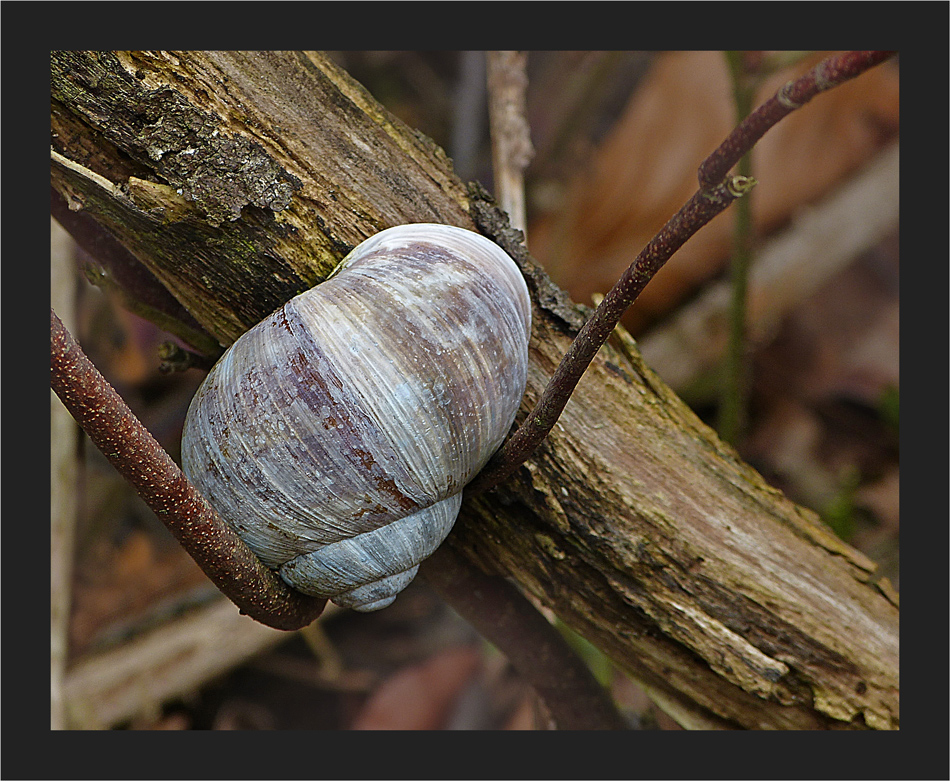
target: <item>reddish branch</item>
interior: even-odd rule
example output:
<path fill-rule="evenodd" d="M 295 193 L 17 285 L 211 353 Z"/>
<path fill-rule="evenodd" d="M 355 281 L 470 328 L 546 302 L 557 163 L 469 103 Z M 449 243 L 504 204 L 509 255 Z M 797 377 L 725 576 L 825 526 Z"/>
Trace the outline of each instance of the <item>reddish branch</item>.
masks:
<path fill-rule="evenodd" d="M 165 524 L 218 588 L 246 614 L 266 625 L 283 630 L 295 630 L 307 625 L 321 614 L 326 601 L 305 596 L 289 588 L 266 568 L 230 527 L 225 524 L 188 481 L 175 463 L 139 421 L 118 394 L 98 371 L 51 309 L 51 387 L 93 442 Z"/>
<path fill-rule="evenodd" d="M 213 582 L 243 612 L 266 625 L 292 631 L 308 625 L 322 613 L 326 600 L 309 598 L 289 588 L 263 564 L 229 526 L 221 520 L 102 375 L 97 370 L 51 309 L 51 386 L 93 442 L 165 524 Z M 501 579 L 484 575 L 448 552 L 436 554 L 436 565 L 425 569 L 433 586 L 489 640 L 502 650 L 543 699 L 560 729 L 622 729 L 627 728 L 608 696 L 563 638 L 514 587 Z"/>
<path fill-rule="evenodd" d="M 700 190 L 674 215 L 640 253 L 605 297 L 575 338 L 534 408 L 521 426 L 466 489 L 468 496 L 489 490 L 504 480 L 527 460 L 552 429 L 581 377 L 622 316 L 646 285 L 672 255 L 696 232 L 755 184 L 751 178 L 727 175 L 730 170 L 754 145 L 769 128 L 819 93 L 846 81 L 893 56 L 895 52 L 846 52 L 826 59 L 807 74 L 783 87 L 769 100 L 744 120 L 699 167 Z"/>
<path fill-rule="evenodd" d="M 667 223 L 647 245 L 623 274 L 576 336 L 533 410 L 522 425 L 466 489 L 468 496 L 488 490 L 502 481 L 527 459 L 552 429 L 581 377 L 626 310 L 662 266 L 690 237 L 755 183 L 735 176 L 708 192 L 698 191 Z"/>
<path fill-rule="evenodd" d="M 767 131 L 783 118 L 809 101 L 818 94 L 853 78 L 897 54 L 892 51 L 851 51 L 827 58 L 801 77 L 786 84 L 771 98 L 742 121 L 727 138 L 699 167 L 699 182 L 702 189 L 715 187 Z"/>

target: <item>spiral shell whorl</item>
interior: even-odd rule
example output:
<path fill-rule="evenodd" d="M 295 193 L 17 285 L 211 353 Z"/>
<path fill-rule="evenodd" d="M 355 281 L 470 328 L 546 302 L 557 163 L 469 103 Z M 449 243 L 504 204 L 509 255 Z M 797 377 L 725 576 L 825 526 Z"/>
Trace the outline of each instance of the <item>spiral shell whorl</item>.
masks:
<path fill-rule="evenodd" d="M 375 604 L 384 599 L 389 603 L 412 580 L 420 563 L 434 551 L 451 530 L 460 507 L 462 494 L 459 493 L 409 516 L 397 519 L 387 525 L 298 556 L 281 567 L 279 571 L 284 580 L 302 592 L 317 596 L 331 596 L 334 602 L 345 607 L 359 607 L 371 597 L 375 609 L 386 605 Z M 351 588 L 354 582 L 366 584 L 356 589 Z"/>
<path fill-rule="evenodd" d="M 500 445 L 514 419 L 526 382 L 530 302 L 521 272 L 499 247 L 478 234 L 445 225 L 404 225 L 381 232 L 354 249 L 331 278 L 289 302 L 235 342 L 199 388 L 186 419 L 181 456 L 186 474 L 266 564 L 299 590 L 359 609 L 376 609 L 389 603 L 451 529 L 461 501 L 461 490 Z"/>

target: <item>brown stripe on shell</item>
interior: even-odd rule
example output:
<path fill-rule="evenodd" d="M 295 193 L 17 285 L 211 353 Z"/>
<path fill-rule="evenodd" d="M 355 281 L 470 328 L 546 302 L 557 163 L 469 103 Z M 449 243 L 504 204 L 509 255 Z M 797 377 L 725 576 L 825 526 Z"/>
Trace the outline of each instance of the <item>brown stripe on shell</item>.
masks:
<path fill-rule="evenodd" d="M 384 335 L 394 360 L 402 361 L 406 371 L 428 378 L 433 403 L 444 408 L 437 426 L 465 463 L 462 472 L 446 474 L 455 480 L 452 491 L 462 487 L 481 467 L 507 431 L 524 388 L 529 311 L 526 294 L 519 300 L 517 288 L 499 281 L 493 271 L 459 253 L 420 240 L 398 246 L 398 251 L 384 247 L 360 255 L 346 264 L 346 274 L 335 278 L 361 299 L 374 301 L 372 312 L 374 331 Z M 475 461 L 464 458 L 470 451 L 479 454 Z M 459 280 L 455 286 L 443 282 L 448 278 Z"/>
<path fill-rule="evenodd" d="M 193 441 L 204 443 L 203 470 L 195 470 L 199 487 L 210 497 L 221 497 L 231 509 L 227 516 L 237 530 L 250 539 L 270 566 L 276 566 L 296 554 L 383 524 L 429 503 L 426 498 L 410 499 L 396 485 L 391 475 L 399 469 L 398 454 L 390 453 L 385 468 L 378 461 L 387 455 L 379 443 L 359 440 L 358 432 L 371 430 L 371 423 L 290 305 L 268 317 L 264 325 L 242 336 L 204 384 L 199 418 L 205 430 Z M 352 498 L 352 483 L 356 479 L 369 479 L 386 501 Z M 269 327 L 289 330 L 291 337 L 272 341 Z M 247 420 L 244 429 L 231 429 L 225 421 Z M 307 472 L 319 468 L 320 477 Z"/>

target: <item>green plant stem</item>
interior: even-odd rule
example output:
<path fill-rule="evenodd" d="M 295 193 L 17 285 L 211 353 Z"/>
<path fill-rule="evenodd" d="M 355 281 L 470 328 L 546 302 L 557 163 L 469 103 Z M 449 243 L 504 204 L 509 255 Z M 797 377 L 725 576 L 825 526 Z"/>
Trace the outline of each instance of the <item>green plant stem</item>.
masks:
<path fill-rule="evenodd" d="M 729 313 L 729 333 L 721 381 L 717 428 L 720 436 L 724 441 L 735 444 L 745 429 L 747 421 L 748 383 L 749 374 L 746 333 L 748 276 L 752 258 L 753 217 L 751 195 L 736 203 L 730 270 L 731 294 Z M 758 80 L 746 66 L 743 52 L 729 51 L 726 56 L 731 76 L 737 126 L 751 113 Z M 737 169 L 740 176 L 752 177 L 751 151 L 738 160 Z"/>

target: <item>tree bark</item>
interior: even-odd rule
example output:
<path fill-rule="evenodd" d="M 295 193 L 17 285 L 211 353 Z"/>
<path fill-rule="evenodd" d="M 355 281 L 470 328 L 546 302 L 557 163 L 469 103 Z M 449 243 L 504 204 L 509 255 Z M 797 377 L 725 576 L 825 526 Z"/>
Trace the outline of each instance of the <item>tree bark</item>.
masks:
<path fill-rule="evenodd" d="M 467 501 L 447 545 L 488 572 L 510 577 L 636 679 L 682 725 L 697 728 L 899 728 L 898 597 L 868 559 L 842 542 L 813 513 L 790 502 L 743 462 L 644 364 L 632 339 L 619 334 L 589 368 L 550 437 L 514 477 L 492 492 Z M 191 322 L 176 332 L 206 351 L 208 342 L 225 346 L 291 296 L 319 282 L 355 244 L 383 228 L 406 222 L 441 222 L 483 231 L 508 249 L 525 272 L 535 303 L 528 386 L 521 416 L 532 407 L 585 316 L 533 263 L 487 194 L 458 180 L 441 148 L 389 115 L 364 89 L 321 54 L 265 52 L 54 52 L 51 59 L 52 184 L 61 206 L 90 215 L 150 272 L 150 281 L 135 284 L 163 286 L 211 338 L 197 339 Z M 174 314 L 162 326 L 175 330 Z"/>

